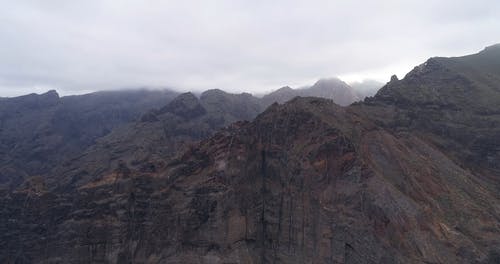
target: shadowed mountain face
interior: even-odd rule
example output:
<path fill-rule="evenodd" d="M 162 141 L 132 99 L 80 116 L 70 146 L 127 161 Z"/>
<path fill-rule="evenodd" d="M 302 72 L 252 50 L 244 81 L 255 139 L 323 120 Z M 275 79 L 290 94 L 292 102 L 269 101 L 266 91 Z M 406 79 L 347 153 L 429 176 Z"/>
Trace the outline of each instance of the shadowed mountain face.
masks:
<path fill-rule="evenodd" d="M 191 94 L 184 94 L 174 99 L 177 93 L 169 91 L 155 91 L 139 90 L 137 91 L 99 92 L 85 95 L 61 97 L 54 91 L 39 95 L 34 94 L 12 98 L 1 98 L 0 103 L 0 187 L 7 188 L 14 188 L 30 177 L 62 174 L 53 170 L 83 155 L 95 160 L 92 171 L 79 169 L 83 177 L 95 176 L 102 169 L 114 166 L 120 159 L 116 155 L 129 159 L 140 148 L 139 155 L 144 160 L 159 151 L 172 155 L 188 143 L 210 136 L 218 129 L 235 121 L 252 119 L 263 110 L 259 99 L 248 94 L 231 94 L 218 90 L 210 90 L 201 94 L 200 99 Z M 96 153 L 95 148 L 109 148 L 110 144 L 117 147 Z M 73 170 L 81 164 L 72 163 Z M 125 148 L 128 155 L 122 155 Z"/>
<path fill-rule="evenodd" d="M 218 90 L 210 90 L 201 94 L 200 99 L 191 93 L 185 93 L 178 96 L 167 105 L 158 110 L 153 109 L 143 115 L 140 121 L 121 126 L 106 136 L 101 138 L 80 156 L 57 167 L 47 179 L 47 185 L 52 188 L 62 189 L 89 184 L 100 184 L 108 175 L 125 168 L 150 173 L 155 173 L 164 169 L 168 160 L 193 143 L 213 135 L 219 129 L 232 123 L 237 120 L 252 120 L 260 111 L 260 106 L 256 98 L 246 94 L 231 94 Z"/>
<path fill-rule="evenodd" d="M 177 94 L 170 91 L 156 91 L 139 90 L 135 91 L 101 92 L 78 96 L 69 96 L 60 98 L 54 90 L 42 95 L 33 94 L 12 98 L 3 98 L 0 102 L 0 185 L 5 187 L 10 186 L 15 186 L 30 176 L 42 175 L 48 172 L 64 158 L 75 155 L 92 145 L 96 139 L 109 133 L 113 128 L 137 119 L 142 113 L 151 108 L 162 106 L 171 100 Z"/>
<path fill-rule="evenodd" d="M 497 263 L 500 255 L 500 184 L 498 139 L 500 104 L 497 64 L 500 60 L 497 47 L 491 47 L 478 54 L 457 58 L 433 58 L 411 72 L 402 80 L 394 78 L 373 97 L 347 107 L 340 107 L 331 100 L 316 98 L 296 98 L 283 105 L 273 104 L 258 116 L 260 102 L 247 94 L 233 95 L 212 89 L 197 98 L 189 93 L 181 95 L 164 107 L 146 112 L 139 121 L 120 127 L 99 140 L 80 156 L 59 165 L 48 178 L 31 177 L 14 191 L 3 191 L 0 207 L 0 261 L 4 263 L 89 263 L 366 263 Z"/>
<path fill-rule="evenodd" d="M 171 113 L 185 122 L 209 124 L 210 129 L 192 126 L 190 134 L 199 134 L 186 141 L 196 140 L 211 135 L 220 127 L 239 120 L 251 120 L 267 106 L 271 103 L 273 96 L 260 99 L 248 94 L 234 95 L 218 90 L 209 90 L 200 95 L 200 99 L 203 103 L 203 107 L 199 104 L 198 99 L 192 96 L 191 101 L 179 100 L 177 104 L 165 105 L 177 95 L 174 91 L 140 91 L 102 92 L 76 96 L 59 97 L 55 90 L 41 95 L 32 94 L 13 98 L 0 98 L 0 187 L 7 188 L 16 187 L 28 177 L 46 175 L 64 159 L 74 158 L 87 148 L 95 144 L 97 139 L 109 134 L 113 129 L 117 129 L 117 133 L 134 135 L 138 133 L 117 127 L 127 124 L 127 128 L 144 113 L 153 108 L 161 108 L 160 110 L 150 111 L 141 119 L 156 118 L 157 114 Z M 279 97 L 280 102 L 287 101 L 298 95 L 307 95 L 331 98 L 335 97 L 339 103 L 344 99 L 350 102 L 351 92 L 348 85 L 339 80 L 319 80 L 312 88 L 297 90 L 301 92 Z M 200 120 L 197 115 L 204 115 L 206 119 Z M 173 116 L 167 116 L 167 121 Z M 191 109 L 190 103 L 195 108 Z M 143 132 L 141 137 L 146 137 Z M 206 111 L 210 112 L 207 116 Z"/>
<path fill-rule="evenodd" d="M 308 97 L 318 97 L 332 99 L 337 104 L 344 106 L 350 105 L 352 103 L 360 100 L 354 89 L 344 82 L 335 78 L 330 79 L 322 79 L 316 82 L 313 86 L 299 89 L 293 89 L 287 86 L 279 89 L 271 93 L 266 95 L 262 98 L 263 104 L 267 106 L 275 102 L 282 103 L 286 102 L 297 96 Z"/>

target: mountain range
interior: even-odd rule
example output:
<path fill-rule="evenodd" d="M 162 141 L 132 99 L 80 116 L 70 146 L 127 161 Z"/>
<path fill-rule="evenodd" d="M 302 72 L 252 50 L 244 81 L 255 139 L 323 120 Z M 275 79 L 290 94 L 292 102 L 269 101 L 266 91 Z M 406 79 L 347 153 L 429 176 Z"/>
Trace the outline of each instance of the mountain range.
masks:
<path fill-rule="evenodd" d="M 189 93 L 135 91 L 60 97 L 54 92 L 0 100 L 1 169 L 0 182 L 0 262 L 5 263 L 500 263 L 500 45 L 493 45 L 476 54 L 449 58 L 435 57 L 416 67 L 401 80 L 395 76 L 374 95 L 363 99 L 339 79 L 324 79 L 305 89 L 282 88 L 261 98 L 246 94 L 230 94 L 220 90 L 209 90 L 199 96 Z"/>
<path fill-rule="evenodd" d="M 0 158 L 0 187 L 12 188 L 20 184 L 28 177 L 50 174 L 50 170 L 56 167 L 63 157 L 75 157 L 95 144 L 97 140 L 116 130 L 109 138 L 120 133 L 127 137 L 139 133 L 146 137 L 143 131 L 149 130 L 156 131 L 153 124 L 134 123 L 140 119 L 145 120 L 168 114 L 163 122 L 163 126 L 172 129 L 172 124 L 190 120 L 192 132 L 187 132 L 190 141 L 209 136 L 219 128 L 239 120 L 251 120 L 268 106 L 276 101 L 282 103 L 300 95 L 334 98 L 337 103 L 349 104 L 359 100 L 353 89 L 339 79 L 319 80 L 313 87 L 299 89 L 300 93 L 290 93 L 286 98 L 274 96 L 279 90 L 261 98 L 255 97 L 248 93 L 232 94 L 216 89 L 206 91 L 200 94 L 198 99 L 193 94 L 189 96 L 168 90 L 149 90 L 111 91 L 99 92 L 83 95 L 61 97 L 53 90 L 41 95 L 33 94 L 11 98 L 0 98 Z M 191 99 L 193 104 L 200 105 L 198 110 L 203 111 L 203 118 L 198 118 L 197 113 L 179 113 L 190 108 L 182 103 Z M 184 132 L 174 131 L 175 136 L 181 135 L 186 136 Z M 175 98 L 174 104 L 167 104 Z M 122 138 L 122 142 L 131 140 Z M 146 127 L 136 128 L 141 125 Z M 170 152 L 175 152 L 176 148 Z"/>

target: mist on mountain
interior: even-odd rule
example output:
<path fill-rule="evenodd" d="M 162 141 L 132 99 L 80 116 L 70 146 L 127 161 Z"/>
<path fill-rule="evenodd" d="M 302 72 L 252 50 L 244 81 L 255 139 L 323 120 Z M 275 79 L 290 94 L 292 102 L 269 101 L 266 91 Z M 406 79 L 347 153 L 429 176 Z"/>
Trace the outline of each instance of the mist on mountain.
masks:
<path fill-rule="evenodd" d="M 259 98 L 247 93 L 232 94 L 215 88 L 201 93 L 143 90 L 104 92 L 60 97 L 56 91 L 0 99 L 0 263 L 128 263 L 450 263 L 496 263 L 500 254 L 500 85 L 500 45 L 493 45 L 476 54 L 459 57 L 434 57 L 417 66 L 401 79 L 394 77 L 378 90 L 379 83 L 368 81 L 349 85 L 337 78 L 320 79 L 314 85 L 295 89 L 286 86 Z"/>
<path fill-rule="evenodd" d="M 274 102 L 283 103 L 292 99 L 297 96 L 308 97 L 310 96 L 315 97 L 319 97 L 331 99 L 336 103 L 343 106 L 346 106 L 361 99 L 353 88 L 338 78 L 329 78 L 327 79 L 319 79 L 314 85 L 293 89 L 287 86 L 267 94 L 262 97 L 262 100 L 265 105 L 269 105 Z"/>
<path fill-rule="evenodd" d="M 359 98 L 362 99 L 373 96 L 378 92 L 378 90 L 384 86 L 384 83 L 374 80 L 368 79 L 366 79 L 362 81 L 357 81 L 349 83 L 349 84 L 354 90 Z"/>

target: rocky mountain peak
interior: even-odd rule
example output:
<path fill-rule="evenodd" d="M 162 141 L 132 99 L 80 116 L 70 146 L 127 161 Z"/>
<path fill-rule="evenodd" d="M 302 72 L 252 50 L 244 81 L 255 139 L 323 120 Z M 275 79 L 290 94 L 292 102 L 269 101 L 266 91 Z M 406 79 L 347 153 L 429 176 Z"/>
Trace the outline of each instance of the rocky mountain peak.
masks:
<path fill-rule="evenodd" d="M 276 91 L 288 91 L 293 89 L 289 86 L 284 86 L 280 88 Z"/>
<path fill-rule="evenodd" d="M 57 91 L 55 90 L 50 90 L 45 93 L 41 95 L 47 96 L 50 96 L 59 98 L 59 95 Z"/>
<path fill-rule="evenodd" d="M 297 89 L 293 89 L 287 86 L 281 88 L 273 92 L 266 95 L 262 98 L 264 104 L 269 105 L 275 102 L 282 103 L 288 101 L 297 96 L 308 97 L 317 97 L 331 99 L 336 103 L 343 106 L 346 106 L 360 99 L 352 87 L 338 78 L 324 78 L 317 81 L 314 85 Z"/>
<path fill-rule="evenodd" d="M 48 105 L 52 105 L 57 103 L 60 99 L 59 95 L 56 90 L 49 90 L 49 91 L 45 93 L 40 95 L 40 101 L 41 101 Z"/>
<path fill-rule="evenodd" d="M 267 94 L 262 97 L 263 104 L 266 106 L 270 105 L 275 102 L 279 103 L 283 103 L 291 99 L 296 96 L 298 96 L 298 94 L 297 90 L 295 90 L 288 86 L 284 86 L 272 92 Z"/>
<path fill-rule="evenodd" d="M 281 94 L 285 93 L 288 93 L 293 92 L 294 88 L 293 90 L 292 88 L 288 86 L 283 86 L 285 87 L 282 87 L 273 92 L 273 93 L 278 94 L 283 93 Z"/>
<path fill-rule="evenodd" d="M 203 100 L 205 100 L 209 98 L 219 98 L 229 94 L 224 91 L 219 89 L 210 89 L 205 91 L 200 95 L 200 99 Z"/>
<path fill-rule="evenodd" d="M 32 108 L 30 109 L 39 108 L 45 108 L 50 107 L 58 103 L 60 99 L 58 94 L 55 90 L 51 90 L 47 92 L 42 94 L 35 94 L 35 93 L 17 97 L 10 98 L 6 98 L 4 101 L 16 108 Z"/>
<path fill-rule="evenodd" d="M 396 82 L 400 80 L 398 78 L 397 75 L 392 75 L 390 79 L 390 82 Z"/>
<path fill-rule="evenodd" d="M 322 78 L 315 82 L 313 86 L 311 87 L 320 87 L 318 86 L 327 87 L 329 88 L 333 85 L 343 85 L 348 86 L 346 83 L 338 78 L 334 77 L 330 78 Z"/>
<path fill-rule="evenodd" d="M 171 113 L 184 118 L 194 118 L 201 115 L 205 114 L 206 112 L 205 108 L 201 104 L 199 100 L 195 95 L 190 92 L 188 92 L 180 95 L 175 98 L 166 106 L 160 109 L 160 113 L 170 112 Z"/>
<path fill-rule="evenodd" d="M 312 96 L 326 98 L 331 99 L 337 104 L 342 106 L 346 106 L 354 102 L 359 100 L 359 99 L 353 88 L 348 85 L 348 84 L 337 78 L 329 78 L 327 79 L 321 79 L 317 81 L 314 85 L 307 89 L 304 89 L 303 95 L 308 96 Z"/>

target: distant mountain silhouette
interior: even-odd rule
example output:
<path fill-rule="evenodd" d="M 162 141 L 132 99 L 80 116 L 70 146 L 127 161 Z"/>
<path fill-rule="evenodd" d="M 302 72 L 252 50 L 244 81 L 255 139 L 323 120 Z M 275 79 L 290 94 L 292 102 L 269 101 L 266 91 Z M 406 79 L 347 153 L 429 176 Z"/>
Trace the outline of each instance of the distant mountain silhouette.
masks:
<path fill-rule="evenodd" d="M 262 100 L 265 105 L 269 105 L 275 102 L 283 103 L 292 99 L 297 96 L 308 97 L 318 97 L 332 99 L 337 105 L 346 106 L 360 99 L 352 87 L 339 79 L 335 78 L 331 78 L 329 79 L 322 79 L 316 82 L 313 86 L 297 89 L 293 89 L 287 86 L 270 93 L 262 97 Z"/>

